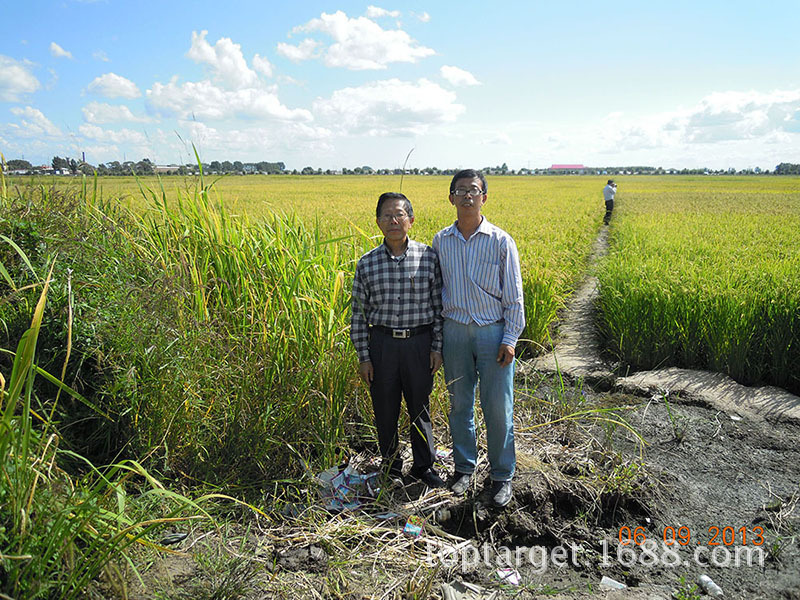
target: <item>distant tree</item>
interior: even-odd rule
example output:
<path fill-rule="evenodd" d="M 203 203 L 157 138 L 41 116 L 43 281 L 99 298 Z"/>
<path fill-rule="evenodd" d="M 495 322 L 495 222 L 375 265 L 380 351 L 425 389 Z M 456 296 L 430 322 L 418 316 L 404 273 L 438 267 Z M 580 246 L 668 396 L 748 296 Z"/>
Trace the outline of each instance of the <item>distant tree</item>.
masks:
<path fill-rule="evenodd" d="M 79 169 L 80 163 L 74 159 L 69 159 L 68 162 L 68 167 L 71 173 L 71 174 L 75 175 L 77 174 Z"/>
<path fill-rule="evenodd" d="M 210 170 L 210 171 L 220 173 L 218 172 L 222 172 L 222 167 L 220 162 L 218 161 L 211 161 L 209 165 L 208 166 Z"/>
<path fill-rule="evenodd" d="M 234 166 L 232 162 L 226 160 L 221 163 L 221 168 L 224 173 L 229 173 L 233 172 L 234 168 Z"/>
<path fill-rule="evenodd" d="M 149 158 L 144 158 L 136 163 L 133 168 L 137 175 L 151 175 L 155 173 L 155 166 Z"/>
<path fill-rule="evenodd" d="M 302 169 L 301 174 L 304 175 L 312 175 L 314 174 L 314 170 L 312 167 L 308 166 Z"/>
<path fill-rule="evenodd" d="M 32 165 L 29 161 L 21 159 L 13 159 L 6 162 L 6 168 L 9 170 L 29 170 L 34 169 Z"/>
<path fill-rule="evenodd" d="M 244 169 L 244 164 L 240 161 L 234 161 L 232 167 L 233 165 L 233 170 L 239 173 L 241 173 Z"/>
<path fill-rule="evenodd" d="M 774 172 L 777 175 L 781 175 L 800 174 L 800 164 L 786 163 L 781 163 L 775 167 Z"/>
<path fill-rule="evenodd" d="M 66 158 L 62 158 L 56 155 L 52 160 L 51 164 L 52 164 L 53 169 L 58 171 L 63 170 L 69 170 L 69 163 Z"/>

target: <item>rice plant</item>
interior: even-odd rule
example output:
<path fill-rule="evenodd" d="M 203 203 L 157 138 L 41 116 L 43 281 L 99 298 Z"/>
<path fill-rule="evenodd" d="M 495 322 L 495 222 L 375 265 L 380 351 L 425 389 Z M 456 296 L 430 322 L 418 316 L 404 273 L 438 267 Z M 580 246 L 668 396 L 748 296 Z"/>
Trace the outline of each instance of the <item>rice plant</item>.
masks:
<path fill-rule="evenodd" d="M 722 372 L 745 384 L 768 382 L 796 391 L 800 389 L 800 245 L 796 233 L 800 227 L 800 186 L 797 179 L 781 179 L 770 190 L 755 192 L 746 181 L 707 182 L 720 190 L 706 190 L 694 180 L 680 180 L 657 196 L 643 191 L 626 195 L 613 228 L 611 250 L 599 269 L 602 328 L 611 347 L 625 361 L 639 369 L 673 365 L 704 368 Z"/>

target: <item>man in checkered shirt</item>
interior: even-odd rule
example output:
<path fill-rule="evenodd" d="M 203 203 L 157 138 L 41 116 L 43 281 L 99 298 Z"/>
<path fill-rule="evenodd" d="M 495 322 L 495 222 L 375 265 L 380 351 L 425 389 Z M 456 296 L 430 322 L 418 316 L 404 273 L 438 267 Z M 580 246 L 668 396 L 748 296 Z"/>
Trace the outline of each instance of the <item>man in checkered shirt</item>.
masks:
<path fill-rule="evenodd" d="M 432 487 L 441 487 L 445 485 L 434 469 L 435 449 L 429 407 L 429 398 L 435 372 L 442 366 L 442 278 L 437 256 L 429 246 L 409 239 L 408 233 L 415 220 L 411 203 L 403 194 L 390 192 L 380 195 L 376 210 L 376 222 L 385 237 L 383 243 L 359 259 L 354 278 L 352 296 L 351 338 L 358 354 L 360 376 L 370 387 L 383 469 L 390 477 L 401 478 L 403 464 L 398 452 L 398 425 L 401 397 L 405 398 L 411 425 L 411 442 L 413 461 L 409 476 Z"/>

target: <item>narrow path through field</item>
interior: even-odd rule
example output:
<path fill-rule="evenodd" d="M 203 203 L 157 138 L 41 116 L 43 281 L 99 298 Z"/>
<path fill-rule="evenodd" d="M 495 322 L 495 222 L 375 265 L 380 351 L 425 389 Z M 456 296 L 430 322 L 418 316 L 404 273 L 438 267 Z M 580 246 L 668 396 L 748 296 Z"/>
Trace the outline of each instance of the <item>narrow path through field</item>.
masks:
<path fill-rule="evenodd" d="M 749 387 L 738 384 L 726 375 L 704 371 L 674 368 L 640 372 L 624 377 L 618 377 L 612 364 L 602 358 L 600 338 L 596 324 L 596 302 L 598 295 L 598 279 L 590 274 L 578 288 L 568 304 L 559 323 L 555 346 L 552 352 L 529 361 L 520 361 L 519 370 L 523 375 L 532 371 L 551 373 L 559 372 L 571 379 L 584 381 L 588 384 L 604 390 L 613 389 L 639 395 L 648 395 L 667 390 L 688 400 L 757 420 L 800 422 L 800 398 L 782 389 L 770 386 Z M 608 251 L 608 226 L 603 226 L 595 242 L 590 264 L 590 270 Z"/>

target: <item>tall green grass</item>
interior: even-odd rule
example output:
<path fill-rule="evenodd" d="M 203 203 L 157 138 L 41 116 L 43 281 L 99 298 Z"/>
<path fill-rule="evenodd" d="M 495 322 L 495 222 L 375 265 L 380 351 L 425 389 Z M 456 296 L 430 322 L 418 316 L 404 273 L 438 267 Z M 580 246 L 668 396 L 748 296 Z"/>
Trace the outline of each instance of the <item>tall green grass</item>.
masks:
<path fill-rule="evenodd" d="M 311 465 L 332 465 L 340 460 L 353 436 L 362 436 L 370 420 L 364 390 L 358 383 L 355 355 L 348 336 L 350 278 L 357 258 L 372 241 L 365 236 L 332 238 L 290 216 L 272 215 L 255 220 L 230 215 L 210 184 L 201 179 L 168 202 L 163 188 L 140 188 L 148 208 L 131 213 L 112 200 L 104 200 L 96 181 L 87 180 L 71 194 L 38 186 L 18 189 L 13 198 L 4 198 L 0 230 L 28 251 L 33 270 L 40 267 L 57 251 L 62 257 L 56 267 L 51 317 L 45 316 L 40 354 L 42 364 L 55 371 L 69 360 L 68 376 L 94 407 L 112 417 L 104 420 L 97 412 L 70 400 L 56 411 L 68 446 L 106 462 L 120 456 L 140 459 L 157 471 L 210 483 L 254 486 L 301 473 Z M 21 333 L 25 306 L 34 303 L 32 287 L 38 281 L 26 264 L 13 256 L 9 258 L 9 274 L 23 282 L 10 291 L 15 301 L 0 304 L 0 341 Z M 75 312 L 74 331 L 67 331 L 64 315 Z M 74 340 L 71 356 L 65 356 L 68 333 Z"/>
<path fill-rule="evenodd" d="M 107 582 L 119 592 L 126 586 L 119 567 L 129 559 L 125 551 L 136 542 L 146 543 L 146 535 L 165 522 L 179 520 L 176 516 L 189 502 L 177 495 L 168 492 L 137 463 L 126 461 L 99 470 L 80 457 L 60 449 L 60 435 L 47 416 L 34 410 L 34 383 L 37 375 L 43 375 L 73 397 L 81 398 L 78 394 L 38 367 L 35 360 L 52 273 L 52 265 L 41 287 L 30 326 L 22 335 L 15 352 L 3 351 L 13 356 L 13 364 L 8 380 L 0 373 L 0 537 L 0 595 L 4 598 L 54 598 L 67 599 L 84 597 L 87 588 L 103 573 Z M 131 508 L 152 493 L 172 506 L 171 514 L 142 521 L 136 518 L 137 511 Z M 82 463 L 84 474 L 78 477 L 69 476 L 60 466 L 65 454 Z M 5 265 L 2 270 L 10 287 L 18 288 Z M 31 263 L 18 246 L 12 245 L 24 263 Z"/>
<path fill-rule="evenodd" d="M 295 218 L 275 215 L 256 222 L 229 215 L 211 187 L 200 180 L 193 193 L 179 193 L 176 202 L 170 204 L 163 190 L 142 189 L 150 204 L 133 236 L 142 259 L 157 264 L 166 278 L 176 282 L 181 292 L 174 300 L 175 330 L 212 329 L 227 354 L 209 353 L 208 360 L 231 360 L 231 367 L 244 369 L 244 381 L 229 380 L 227 387 L 205 385 L 203 376 L 184 378 L 185 389 L 178 397 L 153 395 L 135 406 L 135 414 L 151 416 L 151 424 L 172 448 L 209 453 L 210 448 L 230 445 L 228 460 L 235 464 L 243 447 L 249 449 L 262 474 L 275 476 L 291 462 L 297 467 L 308 453 L 323 463 L 332 464 L 347 447 L 347 421 L 354 413 L 355 356 L 349 343 L 349 278 L 365 240 L 324 239 L 318 228 L 309 230 Z M 163 420 L 167 415 L 171 420 L 165 428 Z"/>

